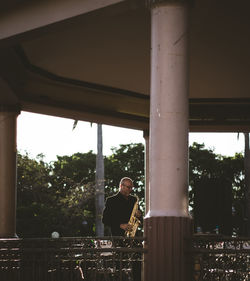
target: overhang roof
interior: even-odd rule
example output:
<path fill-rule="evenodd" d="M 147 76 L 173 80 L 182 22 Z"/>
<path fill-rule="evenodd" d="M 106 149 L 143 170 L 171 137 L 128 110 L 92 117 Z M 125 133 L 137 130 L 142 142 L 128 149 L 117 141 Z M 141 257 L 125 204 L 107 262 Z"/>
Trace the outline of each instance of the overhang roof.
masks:
<path fill-rule="evenodd" d="M 18 103 L 22 110 L 124 127 L 147 130 L 149 125 L 150 86 L 150 10 L 143 5 L 145 1 L 89 0 L 43 0 L 30 1 L 20 0 L 7 2 L 13 5 L 2 6 L 0 18 L 0 84 L 1 90 L 0 103 Z M 232 0 L 205 0 L 195 1 L 190 11 L 190 43 L 189 50 L 190 58 L 189 71 L 190 131 L 250 131 L 250 81 L 249 77 L 250 61 L 250 38 L 249 34 L 250 22 L 250 1 L 240 0 L 236 2 Z"/>

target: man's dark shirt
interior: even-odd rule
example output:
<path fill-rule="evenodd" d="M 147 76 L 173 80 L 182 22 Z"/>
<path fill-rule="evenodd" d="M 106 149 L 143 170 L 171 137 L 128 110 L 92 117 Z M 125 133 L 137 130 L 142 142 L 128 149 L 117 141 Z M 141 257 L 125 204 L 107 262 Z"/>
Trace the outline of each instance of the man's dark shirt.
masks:
<path fill-rule="evenodd" d="M 120 224 L 126 224 L 128 223 L 135 203 L 137 199 L 134 196 L 130 195 L 126 198 L 119 192 L 115 195 L 107 198 L 104 209 L 103 214 L 102 222 L 111 228 L 111 232 L 113 236 L 124 236 L 125 232 L 124 230 L 120 228 Z"/>

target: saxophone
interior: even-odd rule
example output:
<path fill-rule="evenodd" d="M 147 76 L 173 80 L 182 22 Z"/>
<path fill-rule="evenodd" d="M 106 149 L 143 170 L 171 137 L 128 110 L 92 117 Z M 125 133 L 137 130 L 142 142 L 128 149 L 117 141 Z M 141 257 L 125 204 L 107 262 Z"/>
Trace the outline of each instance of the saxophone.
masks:
<path fill-rule="evenodd" d="M 135 215 L 138 210 L 138 207 L 139 203 L 138 205 L 139 200 L 137 196 L 137 199 L 135 203 L 131 214 L 130 219 L 128 223 L 129 225 L 129 229 L 125 231 L 125 236 L 128 237 L 134 237 L 138 227 L 141 222 L 140 221 Z"/>

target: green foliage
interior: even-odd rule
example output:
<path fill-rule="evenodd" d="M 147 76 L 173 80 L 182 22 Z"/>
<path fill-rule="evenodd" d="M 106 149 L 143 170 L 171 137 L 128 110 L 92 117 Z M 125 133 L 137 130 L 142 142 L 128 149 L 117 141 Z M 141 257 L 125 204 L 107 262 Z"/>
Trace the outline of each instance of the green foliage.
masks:
<path fill-rule="evenodd" d="M 17 193 L 20 204 L 25 205 L 29 204 L 35 201 L 37 202 L 41 202 L 48 198 L 49 190 L 51 184 L 49 176 L 51 169 L 48 164 L 45 163 L 42 158 L 38 158 L 38 160 L 30 159 L 27 154 L 23 156 L 18 153 L 17 160 L 17 172 L 18 170 L 17 179 Z M 18 195 L 22 192 L 22 196 Z"/>
<path fill-rule="evenodd" d="M 113 194 L 118 191 L 119 183 L 121 178 L 125 177 L 130 177 L 134 182 L 134 192 L 141 200 L 140 205 L 144 207 L 144 147 L 142 143 L 134 144 L 122 145 L 118 148 L 113 148 L 113 154 L 105 159 L 105 193 L 107 197 Z"/>
<path fill-rule="evenodd" d="M 57 156 L 58 161 L 53 162 L 53 167 L 54 181 L 57 181 L 57 185 L 60 185 L 62 190 L 72 188 L 70 187 L 76 183 L 86 184 L 90 182 L 94 182 L 95 178 L 96 156 L 92 151 L 88 151 L 90 152 L 84 154 L 80 153 L 76 153 L 71 156 Z M 65 181 L 64 179 L 69 179 Z"/>
<path fill-rule="evenodd" d="M 18 154 L 17 196 L 17 232 L 20 237 L 48 237 L 54 230 L 58 231 L 61 235 L 66 236 L 93 235 L 93 230 L 89 226 L 93 228 L 94 216 L 94 186 L 93 181 L 95 170 L 95 155 L 91 152 L 84 154 L 75 154 L 71 156 L 58 157 L 58 160 L 51 164 L 44 163 L 42 158 L 36 159 L 30 159 L 27 154 L 25 156 Z"/>
<path fill-rule="evenodd" d="M 18 154 L 17 202 L 17 234 L 21 237 L 49 237 L 53 231 L 58 231 L 61 236 L 89 236 L 95 234 L 95 181 L 96 155 L 91 151 L 85 154 L 79 153 L 74 154 L 71 156 L 58 156 L 55 162 L 48 164 L 43 161 L 43 156 L 39 155 L 37 159 L 32 159 L 27 155 Z M 242 224 L 243 217 L 244 195 L 244 163 L 242 154 L 237 154 L 233 157 L 228 157 L 217 155 L 211 150 L 205 148 L 203 144 L 193 143 L 190 148 L 189 167 L 189 186 L 190 208 L 194 208 L 194 200 L 195 188 L 201 180 L 212 179 L 225 179 L 232 187 L 232 195 L 233 205 L 235 209 L 234 222 L 235 229 L 240 229 Z M 135 188 L 134 192 L 140 199 L 140 205 L 143 210 L 144 206 L 144 144 L 135 144 L 121 145 L 117 148 L 113 148 L 112 155 L 104 158 L 105 172 L 105 195 L 108 196 L 117 192 L 120 179 L 125 176 L 131 177 L 134 181 Z"/>
<path fill-rule="evenodd" d="M 234 157 L 228 157 L 220 155 L 215 154 L 211 149 L 205 149 L 204 144 L 199 144 L 194 142 L 189 149 L 189 183 L 192 188 L 196 183 L 198 181 L 203 178 L 224 178 L 230 181 L 232 185 L 234 192 L 234 199 L 242 198 L 243 194 L 243 188 L 244 178 L 243 174 L 244 168 L 244 158 L 242 154 L 236 153 Z"/>
<path fill-rule="evenodd" d="M 56 190 L 57 196 L 57 203 L 63 218 L 61 229 L 62 236 L 79 236 L 94 235 L 95 207 L 94 199 L 95 195 L 95 179 L 96 155 L 91 151 L 85 154 L 79 153 L 74 154 L 71 156 L 57 156 L 58 160 L 51 164 L 53 165 L 51 176 L 53 180 L 53 186 Z"/>
<path fill-rule="evenodd" d="M 54 213 L 54 209 L 52 208 L 55 195 L 52 193 L 50 176 L 51 168 L 44 162 L 42 157 L 40 157 L 36 160 L 29 158 L 27 154 L 23 155 L 18 154 L 17 160 L 18 164 L 17 175 L 17 233 L 22 237 L 34 237 L 42 233 L 47 233 L 48 232 L 46 220 Z"/>
<path fill-rule="evenodd" d="M 205 193 L 205 188 L 213 190 L 211 184 L 218 185 L 218 188 L 222 190 L 227 185 L 231 186 L 230 190 L 232 191 L 231 197 L 232 205 L 235 209 L 235 213 L 232 222 L 234 231 L 242 234 L 243 214 L 242 209 L 244 205 L 244 158 L 242 154 L 235 154 L 234 158 L 215 154 L 211 149 L 205 149 L 204 144 L 193 143 L 189 150 L 189 195 L 191 211 L 194 207 L 196 190 L 201 183 L 203 183 Z M 215 200 L 210 204 L 214 204 Z M 232 213 L 228 215 L 232 216 Z M 211 183 L 209 187 L 209 182 Z"/>

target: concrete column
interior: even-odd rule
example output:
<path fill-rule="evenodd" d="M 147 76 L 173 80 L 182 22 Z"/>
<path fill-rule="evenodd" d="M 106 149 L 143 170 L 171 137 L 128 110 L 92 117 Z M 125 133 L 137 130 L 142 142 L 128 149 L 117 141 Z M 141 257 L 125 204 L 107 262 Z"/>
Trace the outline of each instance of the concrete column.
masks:
<path fill-rule="evenodd" d="M 150 205 L 149 216 L 188 216 L 188 202 L 187 198 L 188 182 L 188 92 L 187 47 L 187 7 L 183 4 L 168 2 L 153 6 L 152 11 L 152 37 L 151 70 L 150 137 Z"/>
<path fill-rule="evenodd" d="M 0 237 L 4 238 L 16 236 L 16 156 L 17 152 L 16 143 L 16 125 L 17 115 L 20 113 L 16 107 L 0 105 Z"/>
<path fill-rule="evenodd" d="M 143 134 L 143 136 L 145 140 L 145 154 L 144 158 L 145 166 L 145 212 L 147 215 L 149 208 L 149 174 L 149 131 L 144 131 Z"/>
<path fill-rule="evenodd" d="M 188 105 L 188 52 L 187 48 L 188 38 L 188 0 L 151 0 L 151 24 L 151 78 L 150 111 L 149 178 L 149 209 L 145 219 L 145 235 L 147 239 L 148 253 L 145 259 L 145 280 L 172 281 L 180 281 L 189 280 L 189 268 L 184 252 L 185 238 L 191 235 L 192 225 L 188 210 L 188 130 L 189 126 Z"/>

